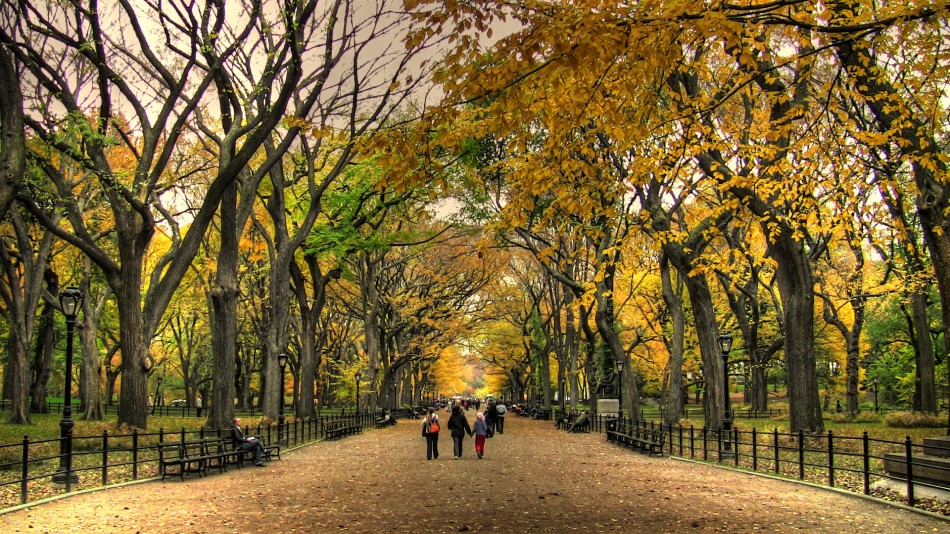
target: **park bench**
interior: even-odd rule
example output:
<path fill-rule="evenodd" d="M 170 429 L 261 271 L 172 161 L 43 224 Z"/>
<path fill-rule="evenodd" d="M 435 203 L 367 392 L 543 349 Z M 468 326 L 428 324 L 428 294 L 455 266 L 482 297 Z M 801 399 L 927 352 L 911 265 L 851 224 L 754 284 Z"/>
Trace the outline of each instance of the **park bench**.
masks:
<path fill-rule="evenodd" d="M 159 466 L 159 470 L 163 482 L 166 475 L 177 474 L 181 480 L 184 480 L 186 458 L 183 454 L 180 442 L 163 442 L 158 444 Z M 169 469 L 176 470 L 178 472 L 169 472 Z"/>
<path fill-rule="evenodd" d="M 629 426 L 622 422 L 613 430 L 607 430 L 607 437 L 608 441 L 614 441 L 635 450 L 652 455 L 662 455 L 666 434 L 661 430 L 657 430 L 633 425 Z"/>
<path fill-rule="evenodd" d="M 163 481 L 166 475 L 177 474 L 182 481 L 187 473 L 196 473 L 200 476 L 206 474 L 209 468 L 216 468 L 221 472 L 226 471 L 227 466 L 233 455 L 225 449 L 223 440 L 219 438 L 211 438 L 207 439 L 181 442 L 164 442 L 158 444 L 159 462 L 159 470 Z M 170 469 L 176 472 L 169 472 Z"/>
<path fill-rule="evenodd" d="M 234 462 L 242 469 L 245 462 L 249 462 L 254 463 L 254 449 L 243 449 L 240 443 L 233 443 L 233 448 L 230 452 L 234 455 Z M 275 458 L 280 459 L 280 445 L 270 444 L 265 444 L 261 454 L 262 460 L 271 461 Z"/>
<path fill-rule="evenodd" d="M 395 425 L 397 421 L 387 410 L 379 417 L 374 420 L 375 428 L 379 429 L 388 426 Z"/>
<path fill-rule="evenodd" d="M 556 424 L 557 428 L 568 430 L 571 426 L 578 415 L 578 412 L 563 412 L 558 418 Z"/>
<path fill-rule="evenodd" d="M 341 419 L 327 422 L 324 426 L 324 430 L 326 439 L 334 439 L 362 432 L 362 425 L 354 421 Z"/>
<path fill-rule="evenodd" d="M 200 476 L 205 475 L 209 468 L 216 468 L 221 472 L 225 471 L 227 466 L 227 456 L 220 452 L 216 443 L 211 443 L 221 441 L 218 439 L 202 439 L 182 442 L 181 447 L 183 451 L 183 456 L 185 460 L 183 472 L 188 473 L 196 473 Z"/>
<path fill-rule="evenodd" d="M 569 412 L 560 416 L 556 424 L 558 428 L 577 433 L 582 432 L 589 432 L 591 423 L 589 415 L 583 412 Z"/>

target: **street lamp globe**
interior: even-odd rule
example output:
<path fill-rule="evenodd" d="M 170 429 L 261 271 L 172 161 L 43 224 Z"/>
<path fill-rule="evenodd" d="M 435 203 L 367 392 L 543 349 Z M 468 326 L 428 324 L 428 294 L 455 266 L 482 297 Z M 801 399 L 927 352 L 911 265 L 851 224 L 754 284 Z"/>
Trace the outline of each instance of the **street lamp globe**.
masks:
<path fill-rule="evenodd" d="M 75 319 L 81 306 L 84 296 L 81 290 L 76 287 L 67 287 L 60 295 L 60 302 L 64 315 L 70 319 Z"/>
<path fill-rule="evenodd" d="M 730 333 L 725 333 L 718 336 L 718 340 L 720 348 L 723 354 L 726 354 L 730 352 L 732 347 L 733 341 L 733 337 Z"/>

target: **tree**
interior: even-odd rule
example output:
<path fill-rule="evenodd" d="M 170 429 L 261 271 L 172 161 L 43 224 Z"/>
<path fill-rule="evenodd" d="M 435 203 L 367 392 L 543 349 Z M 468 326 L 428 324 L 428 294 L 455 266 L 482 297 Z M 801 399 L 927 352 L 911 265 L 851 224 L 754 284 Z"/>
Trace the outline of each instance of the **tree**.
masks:
<path fill-rule="evenodd" d="M 302 73 L 301 38 L 317 2 L 291 3 L 280 10 L 266 11 L 251 3 L 234 28 L 226 23 L 230 16 L 223 3 L 203 6 L 135 6 L 123 1 L 111 9 L 88 10 L 72 2 L 47 5 L 47 13 L 23 2 L 15 16 L 8 12 L 0 32 L 0 41 L 27 73 L 20 79 L 25 101 L 37 102 L 46 115 L 31 114 L 25 118 L 28 131 L 53 150 L 33 153 L 57 195 L 64 214 L 62 225 L 28 195 L 17 197 L 53 234 L 78 248 L 98 266 L 115 295 L 119 313 L 122 350 L 122 391 L 118 419 L 120 425 L 147 426 L 146 388 L 148 345 L 178 284 L 190 264 L 224 194 L 282 117 Z M 192 213 L 187 233 L 182 235 L 179 224 L 163 203 L 167 167 L 195 114 L 229 62 L 254 63 L 256 56 L 281 76 L 268 78 L 258 87 L 259 114 L 245 117 L 226 133 L 225 155 L 198 211 Z M 67 158 L 95 180 L 110 208 L 114 226 L 109 247 L 100 242 L 73 198 L 76 183 L 47 163 L 56 158 Z M 143 265 L 159 221 L 170 229 L 173 243 L 149 275 Z M 116 171 L 107 154 L 115 147 L 125 151 L 132 160 L 127 172 Z M 156 20 L 164 32 L 147 33 L 140 22 L 146 18 Z M 118 119 L 124 110 L 134 114 L 128 124 Z M 275 44 L 266 50 L 262 43 Z"/>
<path fill-rule="evenodd" d="M 0 287 L 0 299 L 3 303 L 9 326 L 8 354 L 4 375 L 9 378 L 4 385 L 12 386 L 11 391 L 5 391 L 11 401 L 11 411 L 7 421 L 12 424 L 29 424 L 31 383 L 29 358 L 39 309 L 45 289 L 56 291 L 56 287 L 46 288 L 48 266 L 54 241 L 52 233 L 43 230 L 26 214 L 18 206 L 8 212 L 10 223 L 0 235 L 0 259 L 3 265 Z M 44 343 L 38 355 L 39 359 L 52 349 L 50 343 Z M 40 324 L 50 329 L 50 310 L 46 310 L 46 321 Z M 65 387 L 71 387 L 71 377 L 65 377 Z M 43 392 L 46 388 L 36 388 L 36 392 Z"/>

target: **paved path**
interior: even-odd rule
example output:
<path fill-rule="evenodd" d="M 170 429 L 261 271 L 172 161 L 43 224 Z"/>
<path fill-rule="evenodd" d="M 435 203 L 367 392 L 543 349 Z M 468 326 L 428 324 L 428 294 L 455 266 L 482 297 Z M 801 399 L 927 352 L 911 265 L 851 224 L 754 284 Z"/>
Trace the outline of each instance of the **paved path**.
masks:
<path fill-rule="evenodd" d="M 794 532 L 950 532 L 950 521 L 833 492 L 667 458 L 650 458 L 607 443 L 601 434 L 569 434 L 554 429 L 554 424 L 509 416 L 506 433 L 488 440 L 486 459 L 475 459 L 473 439 L 466 439 L 466 458 L 452 460 L 451 439 L 443 431 L 440 460 L 427 462 L 419 421 L 402 421 L 396 426 L 330 442 L 321 442 L 289 452 L 263 469 L 247 468 L 184 481 L 149 482 L 84 494 L 0 516 L 0 532 L 160 532 L 164 533 L 249 532 L 531 532 Z"/>

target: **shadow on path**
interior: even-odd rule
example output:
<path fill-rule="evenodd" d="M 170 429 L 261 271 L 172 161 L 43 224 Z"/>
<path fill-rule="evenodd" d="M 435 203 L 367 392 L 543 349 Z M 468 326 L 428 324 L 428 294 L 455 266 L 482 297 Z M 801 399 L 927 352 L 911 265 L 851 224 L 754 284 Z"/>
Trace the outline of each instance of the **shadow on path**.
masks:
<path fill-rule="evenodd" d="M 857 497 L 795 484 L 667 458 L 650 458 L 605 442 L 603 435 L 566 433 L 555 429 L 553 423 L 507 416 L 506 433 L 488 440 L 485 459 L 475 458 L 473 438 L 465 438 L 465 458 L 453 461 L 451 437 L 443 430 L 438 461 L 426 461 L 420 421 L 402 420 L 398 425 L 331 442 L 321 442 L 292 451 L 263 469 L 245 468 L 197 479 L 154 481 L 78 495 L 0 516 L 3 532 L 68 532 L 83 529 L 98 532 L 375 532 L 731 532 L 949 532 L 950 521 Z"/>

